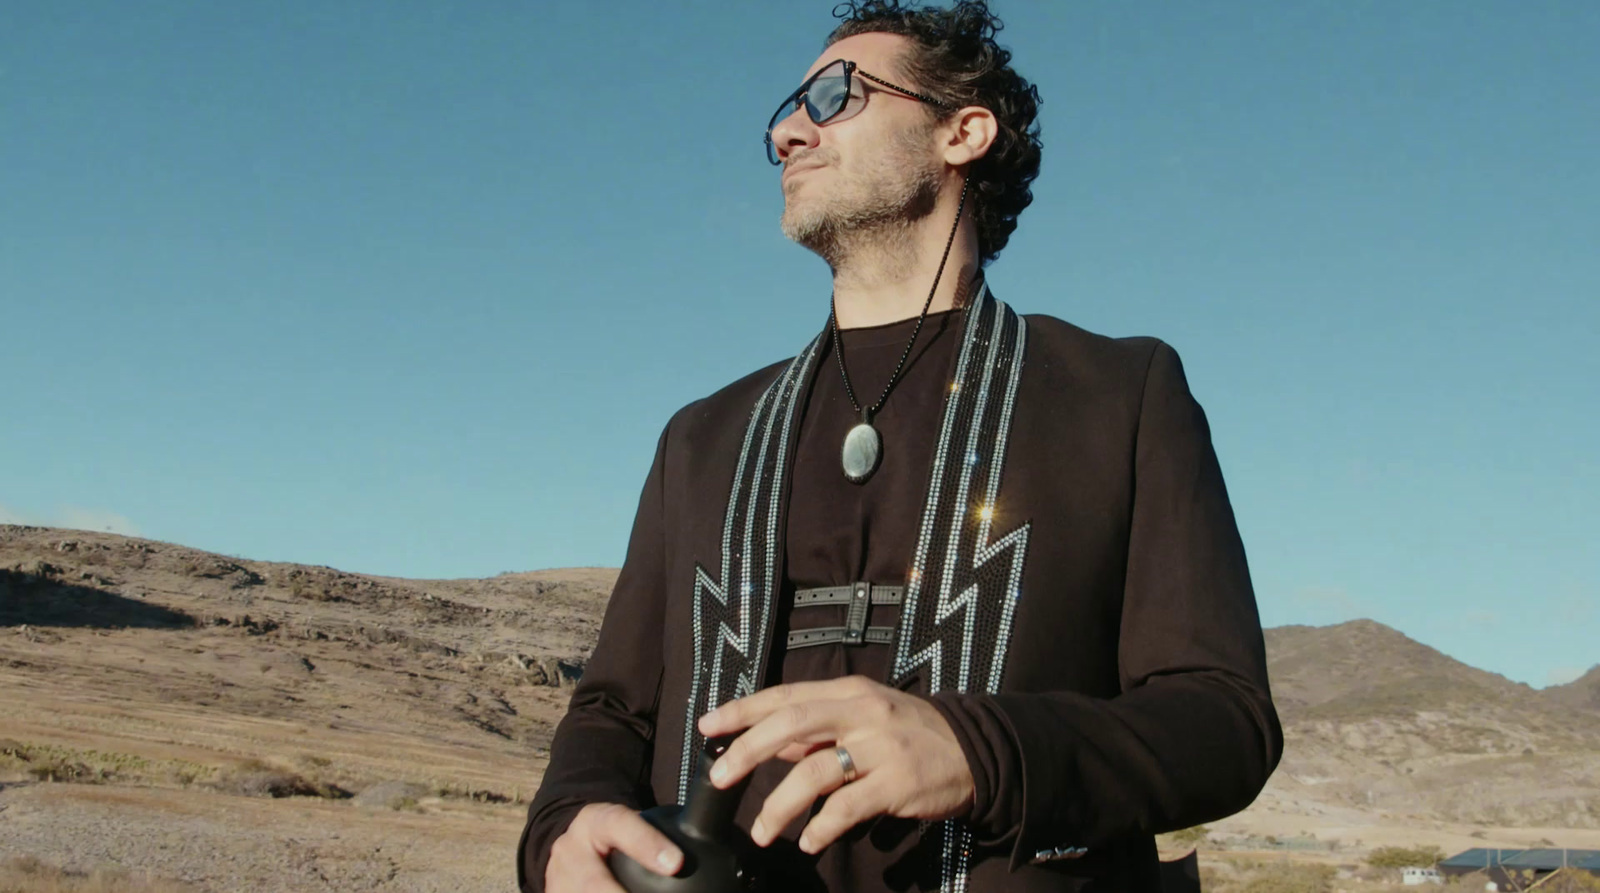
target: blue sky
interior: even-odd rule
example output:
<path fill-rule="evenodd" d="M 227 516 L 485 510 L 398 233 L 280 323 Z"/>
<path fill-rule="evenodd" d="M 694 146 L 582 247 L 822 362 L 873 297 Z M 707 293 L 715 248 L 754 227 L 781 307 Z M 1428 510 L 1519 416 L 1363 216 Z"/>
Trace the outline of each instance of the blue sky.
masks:
<path fill-rule="evenodd" d="M 659 428 L 677 407 L 796 349 L 826 321 L 827 268 L 777 231 L 781 194 L 760 142 L 762 124 L 820 50 L 832 3 L 382 2 L 235 4 L 158 1 L 5 5 L 0 11 L 0 319 L 6 331 L 0 410 L 0 519 L 112 529 L 243 556 L 423 578 L 618 562 Z M 1041 88 L 1045 159 L 1034 202 L 988 280 L 1009 303 L 1113 335 L 1155 334 L 1177 346 L 1214 429 L 1268 625 L 1373 617 L 1465 661 L 1541 687 L 1600 662 L 1599 312 L 1600 4 L 1480 2 L 997 3 L 1018 69 Z"/>

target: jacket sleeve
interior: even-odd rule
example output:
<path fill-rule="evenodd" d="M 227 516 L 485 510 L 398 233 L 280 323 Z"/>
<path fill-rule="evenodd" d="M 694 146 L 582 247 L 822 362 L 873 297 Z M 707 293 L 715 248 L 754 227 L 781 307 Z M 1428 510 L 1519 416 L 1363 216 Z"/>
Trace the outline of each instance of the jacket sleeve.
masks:
<path fill-rule="evenodd" d="M 551 845 L 563 834 L 581 807 L 592 802 L 616 802 L 640 809 L 655 805 L 650 786 L 651 752 L 663 670 L 662 645 L 664 602 L 663 476 L 667 434 L 663 432 L 640 500 L 622 569 L 608 602 L 597 643 L 551 742 L 549 763 L 529 809 L 528 819 L 519 844 L 517 876 L 521 891 L 542 891 Z"/>
<path fill-rule="evenodd" d="M 1176 351 L 1157 341 L 1147 369 L 1135 442 L 1133 499 L 1118 649 L 1121 694 L 1107 700 L 1069 691 L 985 694 L 938 693 L 931 699 L 951 724 L 972 768 L 977 790 L 968 821 L 980 843 L 1011 846 L 1012 871 L 1048 847 L 1088 847 L 1187 827 L 1240 811 L 1257 796 L 1282 754 L 1282 732 L 1270 697 L 1262 633 L 1244 552 L 1203 411 L 1190 394 Z"/>

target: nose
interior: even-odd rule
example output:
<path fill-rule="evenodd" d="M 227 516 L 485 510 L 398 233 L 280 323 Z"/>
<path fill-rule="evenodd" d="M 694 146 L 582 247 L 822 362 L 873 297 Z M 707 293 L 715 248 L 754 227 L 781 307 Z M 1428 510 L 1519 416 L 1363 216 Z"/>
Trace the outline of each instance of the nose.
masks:
<path fill-rule="evenodd" d="M 810 120 L 810 116 L 798 107 L 794 112 L 785 117 L 774 125 L 771 136 L 775 150 L 780 161 L 785 161 L 790 154 L 797 149 L 814 148 L 818 143 L 820 136 L 820 129 Z"/>

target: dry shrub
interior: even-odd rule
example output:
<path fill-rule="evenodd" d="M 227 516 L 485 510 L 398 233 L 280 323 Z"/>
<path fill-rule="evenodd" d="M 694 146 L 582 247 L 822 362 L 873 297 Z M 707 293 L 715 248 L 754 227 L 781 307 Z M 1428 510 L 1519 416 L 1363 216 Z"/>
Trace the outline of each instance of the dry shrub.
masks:
<path fill-rule="evenodd" d="M 212 771 L 209 767 L 183 760 L 161 760 L 149 759 L 132 754 L 71 748 L 52 744 L 32 744 L 5 739 L 0 741 L 0 771 L 15 771 L 39 781 L 89 783 L 147 783 L 176 782 L 187 785 Z"/>
<path fill-rule="evenodd" d="M 1366 860 L 1369 865 L 1376 868 L 1397 869 L 1409 867 L 1432 867 L 1445 858 L 1443 851 L 1437 846 L 1427 845 L 1413 848 L 1390 846 L 1376 848 L 1369 853 Z"/>
<path fill-rule="evenodd" d="M 278 798 L 296 796 L 312 796 L 333 799 L 342 799 L 350 796 L 349 792 L 333 784 L 309 779 L 298 773 L 254 760 L 250 760 L 222 772 L 212 784 L 219 791 L 247 796 Z"/>
<path fill-rule="evenodd" d="M 103 754 L 91 751 L 77 751 L 49 745 L 31 745 L 8 739 L 0 743 L 0 764 L 9 769 L 18 770 L 37 781 L 60 782 L 99 783 L 115 778 L 116 773 Z"/>
<path fill-rule="evenodd" d="M 1586 870 L 1568 867 L 1556 871 L 1540 883 L 1537 888 L 1540 893 L 1600 893 L 1600 878 Z"/>
<path fill-rule="evenodd" d="M 461 799 L 484 803 L 512 803 L 515 798 L 500 791 L 484 789 L 473 789 L 466 785 L 450 782 L 441 782 L 435 779 L 433 793 L 440 798 Z"/>
<path fill-rule="evenodd" d="M 11 858 L 0 864 L 0 893 L 192 893 L 192 888 L 175 882 L 157 879 L 141 874 L 132 874 L 117 867 L 102 867 L 89 872 L 65 870 L 46 863 L 30 854 Z"/>
<path fill-rule="evenodd" d="M 1201 870 L 1201 888 L 1207 893 L 1330 893 L 1337 869 L 1330 865 L 1284 861 L 1258 862 L 1246 859 L 1229 859 L 1215 867 L 1203 866 Z"/>
<path fill-rule="evenodd" d="M 1329 893 L 1336 872 L 1332 865 L 1281 863 L 1262 868 L 1241 886 L 1241 893 Z"/>
<path fill-rule="evenodd" d="M 48 759 L 31 764 L 27 770 L 28 774 L 38 781 L 58 782 L 99 783 L 109 779 L 109 773 L 94 769 L 82 762 L 59 759 Z"/>

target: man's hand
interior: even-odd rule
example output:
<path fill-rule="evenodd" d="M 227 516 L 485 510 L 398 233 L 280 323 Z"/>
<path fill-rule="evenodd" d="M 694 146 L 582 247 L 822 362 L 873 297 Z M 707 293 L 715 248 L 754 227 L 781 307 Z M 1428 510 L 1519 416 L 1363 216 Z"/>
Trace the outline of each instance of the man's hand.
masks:
<path fill-rule="evenodd" d="M 569 827 L 552 845 L 545 875 L 545 890 L 549 893 L 627 893 L 615 879 L 604 858 L 613 850 L 620 850 L 647 868 L 665 875 L 674 874 L 682 865 L 682 854 L 670 840 L 635 811 L 623 805 L 610 803 L 591 803 L 581 808 Z"/>
<path fill-rule="evenodd" d="M 712 783 L 721 789 L 731 786 L 767 759 L 776 757 L 796 764 L 767 798 L 750 831 L 755 843 L 765 847 L 796 817 L 806 812 L 818 797 L 827 797 L 823 807 L 804 828 L 799 844 L 806 853 L 817 853 L 855 825 L 880 814 L 935 821 L 965 814 L 973 806 L 974 782 L 960 745 L 943 716 L 927 701 L 859 676 L 831 680 L 779 685 L 727 703 L 699 719 L 698 728 L 707 738 L 744 731 L 712 767 Z M 847 785 L 836 747 L 846 748 L 858 776 Z"/>

